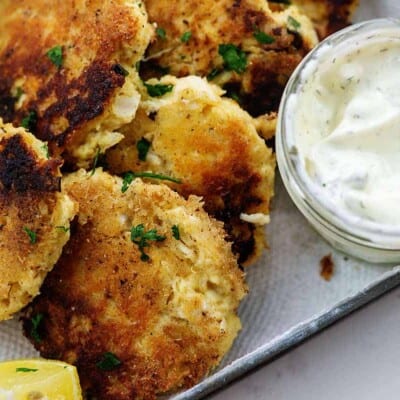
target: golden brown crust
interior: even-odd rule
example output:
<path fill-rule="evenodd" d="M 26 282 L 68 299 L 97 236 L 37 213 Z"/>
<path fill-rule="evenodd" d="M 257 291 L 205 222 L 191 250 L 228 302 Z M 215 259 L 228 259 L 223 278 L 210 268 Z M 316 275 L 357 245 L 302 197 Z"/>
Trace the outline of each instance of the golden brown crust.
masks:
<path fill-rule="evenodd" d="M 129 171 L 150 171 L 182 179 L 181 184 L 168 184 L 185 197 L 193 194 L 204 198 L 206 211 L 223 222 L 233 244 L 233 252 L 239 255 L 239 263 L 248 265 L 256 260 L 257 250 L 264 246 L 264 238 L 260 243 L 254 238 L 255 225 L 241 219 L 241 213 L 269 215 L 270 202 L 273 194 L 275 159 L 271 151 L 257 134 L 253 119 L 232 100 L 222 98 L 219 88 L 198 77 L 175 78 L 166 76 L 159 82 L 174 85 L 173 91 L 159 99 L 149 99 L 141 104 L 134 122 L 121 130 L 126 137 L 121 143 L 107 153 L 107 162 L 111 171 L 120 174 Z M 143 137 L 151 143 L 149 153 L 145 161 L 139 159 L 137 144 Z"/>
<path fill-rule="evenodd" d="M 44 144 L 38 141 L 30 134 L 21 129 L 14 128 L 10 125 L 3 125 L 0 119 L 0 320 L 9 318 L 29 302 L 39 291 L 40 286 L 46 274 L 53 266 L 61 253 L 62 248 L 69 237 L 69 233 L 56 227 L 63 226 L 66 230 L 75 213 L 75 209 L 70 199 L 60 192 L 60 182 L 59 161 L 46 158 L 46 151 L 43 147 Z"/>
<path fill-rule="evenodd" d="M 241 273 L 224 238 L 222 227 L 202 210 L 199 199 L 192 197 L 186 201 L 164 185 L 145 184 L 139 180 L 134 181 L 126 193 L 121 192 L 122 181 L 98 169 L 93 176 L 82 171 L 67 178 L 64 183 L 65 188 L 80 205 L 79 217 L 71 238 L 58 264 L 46 280 L 40 296 L 34 301 L 25 320 L 25 332 L 29 335 L 32 327 L 29 318 L 38 314 L 45 315 L 39 331 L 42 341 L 34 344 L 44 357 L 58 358 L 77 365 L 83 387 L 100 399 L 154 399 L 155 395 L 195 384 L 214 367 L 229 348 L 240 327 L 236 309 L 246 290 Z M 163 241 L 150 243 L 145 249 L 150 259 L 143 262 L 137 245 L 130 240 L 130 228 L 142 223 L 148 229 L 156 229 L 158 234 L 166 236 Z M 123 363 L 113 371 L 105 371 L 95 366 L 106 352 L 112 352 Z M 179 226 L 180 241 L 173 237 L 171 228 L 175 224 Z"/>
<path fill-rule="evenodd" d="M 316 28 L 319 36 L 322 39 L 339 30 L 349 25 L 350 25 L 352 16 L 357 8 L 360 0 L 292 0 L 292 3 L 298 6 L 305 14 L 309 16 Z"/>
<path fill-rule="evenodd" d="M 167 68 L 172 75 L 180 76 L 193 75 L 208 76 L 214 69 L 221 72 L 213 81 L 241 97 L 241 105 L 253 115 L 257 116 L 270 111 L 276 111 L 284 87 L 291 73 L 304 56 L 317 42 L 316 35 L 308 18 L 298 12 L 297 7 L 290 7 L 278 12 L 272 12 L 265 0 L 207 1 L 183 0 L 172 2 L 165 0 L 145 0 L 150 20 L 157 23 L 158 27 L 165 29 L 166 37 L 157 39 L 150 47 L 148 53 L 149 62 L 143 65 L 145 78 L 154 75 L 156 70 L 152 66 Z M 242 73 L 224 70 L 224 60 L 218 52 L 219 44 L 234 44 L 247 54 L 247 69 Z M 273 43 L 260 43 L 253 35 L 259 31 L 273 38 Z M 183 34 L 191 31 L 191 38 L 184 44 L 180 39 Z M 299 27 L 295 30 L 290 27 L 290 17 L 299 22 Z"/>
<path fill-rule="evenodd" d="M 264 138 L 267 142 L 275 136 L 275 134 L 277 123 L 277 115 L 276 111 L 271 113 L 262 115 L 254 119 L 255 126 L 260 136 Z"/>
<path fill-rule="evenodd" d="M 36 113 L 37 119 L 31 127 L 35 135 L 42 140 L 48 141 L 53 154 L 60 154 L 71 140 L 75 143 L 81 142 L 94 122 L 99 123 L 99 119 L 111 105 L 116 94 L 127 79 L 118 68 L 119 64 L 132 66 L 141 56 L 147 44 L 149 37 L 146 17 L 139 8 L 136 1 L 120 0 L 107 0 L 55 1 L 49 6 L 49 1 L 39 0 L 5 0 L 0 3 L 0 14 L 2 18 L 0 35 L 0 117 L 17 125 L 31 112 Z M 56 46 L 62 46 L 62 65 L 59 69 L 46 53 Z"/>
<path fill-rule="evenodd" d="M 11 192 L 17 192 L 21 197 L 25 194 L 30 195 L 51 192 L 60 191 L 61 176 L 59 172 L 59 168 L 61 164 L 60 160 L 50 159 L 45 159 L 39 160 L 33 149 L 29 148 L 29 144 L 24 141 L 24 135 L 21 133 L 11 136 L 0 136 L 0 197 L 6 196 Z M 0 128 L 0 131 L 5 132 L 5 128 Z"/>

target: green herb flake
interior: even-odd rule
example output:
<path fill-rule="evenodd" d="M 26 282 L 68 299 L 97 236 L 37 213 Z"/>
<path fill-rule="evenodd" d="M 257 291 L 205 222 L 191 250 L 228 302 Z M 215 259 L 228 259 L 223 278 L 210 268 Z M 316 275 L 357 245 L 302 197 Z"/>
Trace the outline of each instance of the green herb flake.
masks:
<path fill-rule="evenodd" d="M 297 20 L 290 16 L 288 16 L 287 22 L 288 30 L 291 31 L 297 32 L 300 29 L 301 25 Z"/>
<path fill-rule="evenodd" d="M 48 147 L 47 143 L 44 143 L 41 148 L 42 148 L 43 152 L 44 152 L 47 159 L 50 159 L 49 147 Z"/>
<path fill-rule="evenodd" d="M 157 29 L 156 27 L 156 32 L 157 36 L 164 40 L 166 39 L 166 32 L 164 28 L 160 27 L 158 27 Z"/>
<path fill-rule="evenodd" d="M 70 230 L 70 228 L 65 226 L 56 226 L 56 229 L 58 229 L 64 232 L 65 233 L 69 232 Z"/>
<path fill-rule="evenodd" d="M 26 234 L 28 235 L 30 242 L 30 244 L 35 244 L 37 241 L 37 233 L 36 233 L 28 228 L 29 227 L 24 227 L 23 229 Z"/>
<path fill-rule="evenodd" d="M 50 49 L 46 54 L 47 56 L 50 60 L 56 67 L 60 69 L 62 67 L 63 61 L 63 50 L 62 46 L 58 45 Z"/>
<path fill-rule="evenodd" d="M 37 372 L 38 370 L 39 369 L 35 369 L 23 367 L 18 367 L 17 369 L 16 367 L 16 372 L 21 372 L 25 373 L 32 372 Z"/>
<path fill-rule="evenodd" d="M 182 182 L 181 180 L 176 178 L 160 174 L 158 174 L 150 172 L 134 172 L 130 171 L 126 173 L 125 172 L 123 179 L 123 184 L 121 189 L 122 193 L 124 193 L 128 190 L 129 186 L 133 181 L 136 178 L 146 178 L 162 180 L 169 181 L 174 183 L 181 184 Z"/>
<path fill-rule="evenodd" d="M 36 127 L 37 123 L 37 113 L 34 111 L 30 111 L 27 116 L 23 118 L 21 122 L 21 126 L 27 130 L 32 132 Z"/>
<path fill-rule="evenodd" d="M 183 33 L 180 39 L 182 43 L 186 43 L 191 39 L 192 35 L 193 34 L 189 31 Z"/>
<path fill-rule="evenodd" d="M 223 58 L 225 67 L 227 70 L 234 71 L 238 73 L 242 73 L 246 70 L 247 64 L 247 57 L 246 53 L 236 46 L 232 44 L 220 44 L 218 51 Z"/>
<path fill-rule="evenodd" d="M 120 64 L 115 64 L 113 68 L 113 71 L 117 74 L 125 77 L 129 75 L 129 71 L 128 71 Z"/>
<path fill-rule="evenodd" d="M 172 233 L 173 237 L 177 240 L 180 240 L 180 233 L 179 226 L 177 225 L 173 225 L 172 228 Z"/>
<path fill-rule="evenodd" d="M 151 229 L 146 232 L 143 224 L 140 224 L 135 227 L 131 227 L 131 241 L 137 245 L 141 253 L 141 261 L 149 261 L 150 257 L 145 253 L 144 248 L 149 246 L 149 241 L 153 241 L 158 242 L 165 241 L 166 237 L 158 234 L 156 229 Z"/>
<path fill-rule="evenodd" d="M 254 38 L 261 44 L 271 44 L 275 42 L 275 38 L 273 36 L 269 35 L 262 31 L 258 30 L 253 33 Z"/>
<path fill-rule="evenodd" d="M 94 158 L 92 167 L 91 171 L 90 176 L 93 176 L 95 173 L 95 171 L 98 165 L 100 154 L 100 149 L 98 148 L 96 152 L 95 158 Z"/>
<path fill-rule="evenodd" d="M 110 352 L 105 352 L 101 357 L 100 361 L 96 363 L 97 368 L 104 371 L 110 371 L 115 369 L 122 365 L 122 363 L 115 354 L 114 354 Z"/>
<path fill-rule="evenodd" d="M 135 178 L 134 174 L 130 172 L 126 172 L 123 178 L 123 182 L 121 190 L 124 194 L 128 189 L 130 185 Z"/>
<path fill-rule="evenodd" d="M 212 80 L 222 72 L 224 72 L 217 68 L 213 68 L 207 76 L 207 80 L 210 81 Z"/>
<path fill-rule="evenodd" d="M 174 86 L 171 84 L 166 85 L 162 84 L 157 84 L 153 85 L 145 83 L 144 84 L 148 93 L 151 97 L 160 97 L 169 92 L 172 92 Z"/>
<path fill-rule="evenodd" d="M 136 145 L 138 153 L 139 160 L 144 161 L 145 161 L 151 145 L 151 142 L 144 138 L 143 138 L 139 140 Z"/>
<path fill-rule="evenodd" d="M 31 322 L 32 326 L 30 333 L 30 335 L 34 340 L 36 343 L 40 343 L 42 341 L 41 337 L 39 333 L 39 328 L 44 318 L 44 315 L 40 313 L 31 318 Z"/>
<path fill-rule="evenodd" d="M 227 90 L 226 94 L 225 96 L 229 98 L 230 98 L 235 101 L 239 104 L 243 103 L 240 95 L 237 91 L 233 90 Z"/>

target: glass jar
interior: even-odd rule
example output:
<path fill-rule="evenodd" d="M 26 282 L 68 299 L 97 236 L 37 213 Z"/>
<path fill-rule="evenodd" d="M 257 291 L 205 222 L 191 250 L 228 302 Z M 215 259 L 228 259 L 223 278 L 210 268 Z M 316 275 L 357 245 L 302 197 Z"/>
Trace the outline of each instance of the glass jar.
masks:
<path fill-rule="evenodd" d="M 318 74 L 318 68 L 320 59 L 334 54 L 347 43 L 357 43 L 369 39 L 369 32 L 379 32 L 379 39 L 387 30 L 393 38 L 393 31 L 398 35 L 400 47 L 400 21 L 393 19 L 378 19 L 357 24 L 336 33 L 319 44 L 301 63 L 290 78 L 283 95 L 278 116 L 276 139 L 276 147 L 278 167 L 285 186 L 294 203 L 313 227 L 333 246 L 343 252 L 370 262 L 381 263 L 394 263 L 400 261 L 400 226 L 386 226 L 365 221 L 355 218 L 348 217 L 334 206 L 327 197 L 322 196 L 306 170 L 305 163 L 301 162 L 296 140 L 296 132 L 292 117 L 293 109 L 289 104 L 295 96 L 307 89 L 306 85 L 311 73 Z M 319 111 L 309 109 L 310 113 Z"/>

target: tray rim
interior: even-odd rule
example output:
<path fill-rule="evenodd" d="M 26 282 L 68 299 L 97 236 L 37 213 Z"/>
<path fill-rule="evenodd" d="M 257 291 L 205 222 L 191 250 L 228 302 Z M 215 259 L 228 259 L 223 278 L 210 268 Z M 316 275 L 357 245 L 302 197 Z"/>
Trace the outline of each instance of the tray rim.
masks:
<path fill-rule="evenodd" d="M 325 310 L 311 318 L 296 325 L 274 339 L 270 342 L 259 347 L 255 350 L 239 358 L 228 365 L 221 370 L 216 372 L 192 388 L 171 397 L 171 400 L 199 400 L 231 383 L 256 368 L 270 361 L 280 355 L 284 352 L 300 344 L 311 337 L 332 325 L 337 321 L 347 316 L 400 285 L 400 265 L 391 270 L 382 274 L 379 278 L 369 284 L 363 289 L 339 302 L 331 308 Z"/>

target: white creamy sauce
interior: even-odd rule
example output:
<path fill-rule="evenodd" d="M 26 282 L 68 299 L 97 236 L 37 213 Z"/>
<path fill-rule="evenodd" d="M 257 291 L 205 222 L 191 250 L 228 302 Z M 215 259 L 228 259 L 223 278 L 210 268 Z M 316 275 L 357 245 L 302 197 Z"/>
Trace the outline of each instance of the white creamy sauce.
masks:
<path fill-rule="evenodd" d="M 400 29 L 388 28 L 367 34 L 363 33 L 335 46 L 328 43 L 320 49 L 302 73 L 300 89 L 289 98 L 286 123 L 289 141 L 299 168 L 310 189 L 320 201 L 346 220 L 355 223 L 374 225 L 380 229 L 400 230 Z"/>

